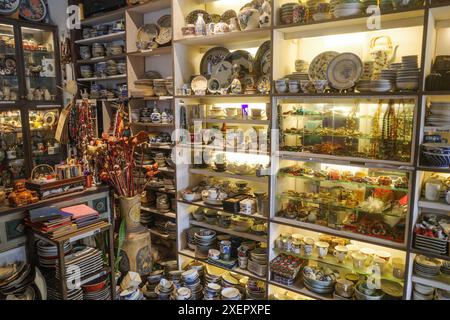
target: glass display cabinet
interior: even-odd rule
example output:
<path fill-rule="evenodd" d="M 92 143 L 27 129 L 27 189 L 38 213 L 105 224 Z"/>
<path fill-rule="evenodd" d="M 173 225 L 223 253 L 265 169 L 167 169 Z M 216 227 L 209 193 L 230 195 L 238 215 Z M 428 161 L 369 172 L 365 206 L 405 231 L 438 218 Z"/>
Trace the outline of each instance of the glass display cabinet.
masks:
<path fill-rule="evenodd" d="M 24 138 L 21 114 L 20 110 L 15 109 L 11 110 L 0 110 L 0 188 L 10 188 L 16 180 L 22 179 L 26 177 Z"/>
<path fill-rule="evenodd" d="M 332 98 L 282 99 L 278 100 L 280 139 L 280 151 L 285 153 L 303 156 L 320 155 L 327 158 L 337 158 L 349 160 L 360 160 L 383 162 L 394 164 L 412 164 L 414 157 L 413 142 L 417 100 L 413 98 L 393 98 L 384 99 L 372 98 Z"/>
<path fill-rule="evenodd" d="M 7 24 L 0 24 L 0 101 L 14 101 L 19 99 L 19 85 L 17 65 L 16 59 L 15 36 L 14 26 Z"/>
<path fill-rule="evenodd" d="M 63 160 L 65 155 L 59 142 L 55 140 L 55 132 L 58 124 L 59 110 L 57 109 L 53 109 L 49 110 L 30 110 L 29 115 L 30 133 L 32 164 L 33 167 L 41 164 L 46 164 L 53 166 L 59 163 Z"/>
<path fill-rule="evenodd" d="M 376 243 L 379 238 L 383 244 L 386 240 L 392 245 L 406 243 L 406 233 L 409 217 L 411 193 L 411 181 L 410 172 L 406 171 L 378 168 L 349 166 L 327 163 L 286 160 L 281 160 L 276 179 L 276 199 L 275 218 L 294 225 L 309 226 L 314 229 L 342 231 L 346 235 L 362 235 L 373 238 Z"/>
<path fill-rule="evenodd" d="M 33 101 L 56 101 L 57 89 L 57 75 L 54 34 L 52 30 L 39 29 L 28 27 L 21 27 L 21 31 L 25 76 L 26 100 Z"/>

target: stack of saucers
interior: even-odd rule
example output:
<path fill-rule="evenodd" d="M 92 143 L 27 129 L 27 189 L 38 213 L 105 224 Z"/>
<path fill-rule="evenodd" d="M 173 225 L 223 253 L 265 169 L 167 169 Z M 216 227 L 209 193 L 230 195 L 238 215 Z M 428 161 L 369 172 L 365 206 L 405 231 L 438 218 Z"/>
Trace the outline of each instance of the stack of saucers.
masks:
<path fill-rule="evenodd" d="M 206 272 L 204 280 L 205 286 L 206 286 L 211 283 L 216 284 L 220 284 L 221 282 L 221 275 L 219 274 L 214 274 L 208 271 L 209 272 Z"/>
<path fill-rule="evenodd" d="M 427 286 L 422 284 L 416 283 L 414 283 L 414 289 L 412 295 L 412 300 L 433 300 L 435 291 L 435 287 Z"/>
<path fill-rule="evenodd" d="M 301 80 L 308 81 L 309 81 L 309 77 L 308 73 L 302 72 L 295 72 L 291 74 L 286 76 L 289 80 L 296 80 L 300 82 Z"/>
<path fill-rule="evenodd" d="M 161 300 L 169 300 L 170 297 L 175 288 L 173 282 L 163 278 L 155 289 L 155 293 L 158 295 L 158 299 Z"/>
<path fill-rule="evenodd" d="M 220 300 L 220 293 L 222 289 L 222 288 L 219 284 L 215 283 L 208 283 L 204 288 L 204 300 Z"/>
<path fill-rule="evenodd" d="M 406 91 L 417 90 L 419 85 L 419 78 L 420 70 L 418 67 L 418 55 L 413 55 L 409 56 L 402 56 L 402 67 L 398 71 L 397 76 L 396 85 L 398 89 Z"/>
<path fill-rule="evenodd" d="M 366 79 L 362 80 L 359 80 L 356 84 L 356 90 L 358 90 L 360 92 L 371 92 L 371 88 L 372 82 L 370 79 Z"/>
<path fill-rule="evenodd" d="M 414 261 L 414 273 L 415 273 L 420 276 L 431 277 L 437 276 L 440 274 L 441 262 L 440 260 L 419 255 L 416 257 Z"/>
<path fill-rule="evenodd" d="M 187 247 L 188 245 L 189 249 L 194 250 L 196 249 L 196 246 L 195 233 L 199 231 L 201 229 L 196 227 L 195 227 L 187 230 L 186 231 L 186 235 Z"/>
<path fill-rule="evenodd" d="M 429 110 L 430 110 L 430 114 L 427 116 L 426 120 L 426 124 L 429 126 L 437 126 L 441 127 L 448 126 L 450 125 L 450 102 L 438 102 L 434 101 L 436 102 L 431 102 Z"/>
<path fill-rule="evenodd" d="M 283 4 L 280 9 L 280 19 L 282 24 L 292 24 L 293 22 L 293 17 L 294 9 L 297 5 L 298 7 L 298 3 L 285 3 L 287 4 Z"/>
<path fill-rule="evenodd" d="M 264 285 L 260 285 L 258 280 L 253 279 L 249 279 L 246 286 L 246 293 L 247 299 L 254 300 L 262 300 L 265 298 L 266 292 Z"/>
<path fill-rule="evenodd" d="M 196 257 L 202 258 L 206 259 L 208 256 L 209 249 L 214 249 L 216 246 L 216 232 L 212 230 L 206 229 L 200 229 L 199 231 L 195 233 L 194 238 L 195 236 L 195 243 L 196 247 L 195 251 L 196 253 Z"/>
<path fill-rule="evenodd" d="M 201 300 L 203 297 L 203 291 L 202 293 L 203 288 L 201 284 L 201 280 L 197 270 L 195 269 L 190 269 L 182 273 L 182 277 L 183 281 L 185 287 L 191 290 L 192 296 L 192 300 Z"/>
<path fill-rule="evenodd" d="M 205 276 L 205 265 L 202 263 L 197 261 L 193 261 L 189 266 L 190 269 L 195 269 L 197 272 L 201 281 L 203 281 Z"/>
<path fill-rule="evenodd" d="M 38 259 L 40 267 L 48 269 L 54 269 L 58 258 L 57 247 L 46 243 L 42 241 L 37 241 L 37 251 Z M 72 246 L 70 242 L 65 242 L 64 247 L 64 252 L 66 256 L 72 251 Z"/>
<path fill-rule="evenodd" d="M 381 73 L 379 79 L 384 80 L 388 80 L 391 84 L 392 88 L 396 87 L 395 86 L 396 81 L 397 71 L 393 69 L 383 69 L 385 70 L 381 70 Z"/>
<path fill-rule="evenodd" d="M 242 296 L 239 290 L 235 288 L 229 287 L 231 288 L 226 288 L 221 291 L 221 299 L 224 300 L 241 300 L 242 298 Z"/>
<path fill-rule="evenodd" d="M 222 275 L 221 280 L 221 284 L 223 288 L 227 288 L 236 287 L 239 285 L 239 280 L 232 276 L 228 273 L 226 273 Z"/>
<path fill-rule="evenodd" d="M 383 92 L 388 92 L 392 90 L 392 86 L 391 81 L 383 79 L 378 79 L 380 80 L 372 80 L 371 83 L 371 91 L 374 92 L 382 93 Z"/>

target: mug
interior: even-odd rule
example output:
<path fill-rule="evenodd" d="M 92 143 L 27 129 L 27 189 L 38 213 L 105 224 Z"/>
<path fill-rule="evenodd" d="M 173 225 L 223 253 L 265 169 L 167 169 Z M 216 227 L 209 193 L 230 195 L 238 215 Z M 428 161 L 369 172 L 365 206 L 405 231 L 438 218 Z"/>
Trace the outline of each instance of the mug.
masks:
<path fill-rule="evenodd" d="M 326 242 L 322 242 L 320 241 L 316 243 L 316 248 L 317 246 L 319 258 L 324 258 L 328 253 L 329 245 L 330 244 Z"/>
<path fill-rule="evenodd" d="M 220 251 L 222 259 L 226 261 L 230 260 L 231 256 L 231 242 L 227 240 L 224 240 L 220 242 Z"/>
<path fill-rule="evenodd" d="M 339 263 L 343 263 L 346 257 L 349 250 L 346 246 L 339 246 L 341 245 L 337 246 L 334 249 L 333 255 L 336 257 Z"/>
<path fill-rule="evenodd" d="M 358 269 L 362 269 L 365 267 L 365 263 L 367 259 L 367 255 L 360 253 L 354 253 L 352 254 L 353 264 L 354 268 Z"/>
<path fill-rule="evenodd" d="M 314 245 L 314 239 L 309 237 L 305 237 L 303 241 L 303 251 L 305 256 L 309 256 L 313 253 Z"/>

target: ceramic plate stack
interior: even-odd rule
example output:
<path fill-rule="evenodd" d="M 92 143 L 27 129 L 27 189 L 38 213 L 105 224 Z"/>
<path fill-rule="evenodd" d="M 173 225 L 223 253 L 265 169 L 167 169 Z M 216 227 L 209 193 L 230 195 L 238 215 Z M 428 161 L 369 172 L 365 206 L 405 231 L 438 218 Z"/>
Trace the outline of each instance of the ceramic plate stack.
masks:
<path fill-rule="evenodd" d="M 55 286 L 49 286 L 48 289 L 48 300 L 63 300 L 59 288 L 54 290 Z M 80 289 L 76 289 L 74 290 L 69 290 L 67 293 L 67 300 L 83 300 L 83 291 Z"/>
<path fill-rule="evenodd" d="M 441 289 L 437 289 L 436 291 L 435 300 L 450 300 L 450 291 L 443 290 Z"/>
<path fill-rule="evenodd" d="M 205 265 L 202 263 L 197 261 L 193 261 L 189 266 L 190 269 L 194 269 L 197 270 L 198 273 L 201 281 L 203 281 L 205 276 Z"/>
<path fill-rule="evenodd" d="M 30 265 L 23 262 L 19 262 L 14 264 L 3 267 L 0 270 L 0 293 L 6 296 L 8 300 L 39 300 L 41 295 L 38 288 L 33 283 L 36 275 L 35 268 Z"/>
<path fill-rule="evenodd" d="M 433 300 L 435 291 L 435 287 L 427 286 L 422 284 L 416 283 L 414 283 L 414 287 L 412 295 L 412 300 Z"/>
<path fill-rule="evenodd" d="M 181 287 L 182 287 L 182 275 L 183 271 L 181 270 L 173 270 L 169 272 L 168 277 L 167 275 L 168 280 L 172 281 L 177 289 Z"/>
<path fill-rule="evenodd" d="M 392 86 L 391 82 L 388 80 L 380 79 L 378 80 L 372 80 L 371 83 L 371 91 L 374 92 L 380 93 L 384 92 L 388 92 L 392 90 L 393 89 Z"/>
<path fill-rule="evenodd" d="M 289 79 L 290 80 L 305 81 L 309 81 L 309 77 L 308 73 L 300 72 L 295 72 L 285 77 Z"/>
<path fill-rule="evenodd" d="M 154 219 L 154 215 L 147 211 L 143 211 L 145 210 L 141 211 L 140 222 L 142 224 L 145 226 L 149 225 Z M 141 117 L 141 123 L 143 119 Z"/>
<path fill-rule="evenodd" d="M 265 299 L 266 293 L 265 287 L 262 285 L 258 285 L 259 283 L 260 282 L 254 279 L 249 279 L 246 286 L 246 298 L 252 300 L 261 300 Z"/>
<path fill-rule="evenodd" d="M 155 293 L 158 295 L 158 299 L 161 300 L 169 300 L 170 297 L 175 288 L 173 282 L 163 278 L 155 289 Z"/>
<path fill-rule="evenodd" d="M 420 276 L 431 277 L 438 276 L 440 273 L 441 264 L 440 260 L 419 255 L 418 254 L 415 258 L 414 263 L 414 273 Z"/>
<path fill-rule="evenodd" d="M 424 250 L 438 254 L 446 255 L 448 251 L 448 240 L 429 237 L 424 236 L 422 235 L 416 234 L 415 237 L 414 246 L 418 249 Z"/>
<path fill-rule="evenodd" d="M 83 295 L 84 300 L 111 300 L 111 290 L 109 284 L 102 289 L 98 291 L 94 292 L 85 292 Z"/>
<path fill-rule="evenodd" d="M 102 253 L 100 250 L 90 247 L 80 247 L 78 248 L 74 248 L 74 252 L 66 257 L 65 260 L 66 278 L 69 283 L 71 280 L 70 269 L 75 267 L 79 269 L 81 278 L 85 278 L 87 276 L 97 272 L 101 271 L 104 266 L 102 257 Z M 56 264 L 56 271 L 55 275 L 56 279 L 60 279 L 59 270 L 59 262 L 57 259 Z"/>
<path fill-rule="evenodd" d="M 293 22 L 293 17 L 294 7 L 298 6 L 298 3 L 285 3 L 287 4 L 283 4 L 280 9 L 280 19 L 283 25 L 284 24 L 292 24 Z"/>
<path fill-rule="evenodd" d="M 219 274 L 215 274 L 212 272 L 208 270 L 207 271 L 205 274 L 204 281 L 205 286 L 211 283 L 218 284 L 220 285 L 221 283 L 221 275 Z"/>
<path fill-rule="evenodd" d="M 358 81 L 356 84 L 356 90 L 363 93 L 371 92 L 371 88 L 372 82 L 370 79 L 365 79 Z"/>
<path fill-rule="evenodd" d="M 186 288 L 190 289 L 192 296 L 192 300 L 201 300 L 203 297 L 203 289 L 198 271 L 195 269 L 190 269 L 182 273 L 182 277 L 184 285 Z"/>
<path fill-rule="evenodd" d="M 155 292 L 156 287 L 157 287 L 161 280 L 164 272 L 162 270 L 158 270 L 153 272 L 148 276 L 147 277 L 147 283 L 145 289 L 143 293 L 147 299 L 154 300 L 158 299 L 158 295 Z"/>
<path fill-rule="evenodd" d="M 221 300 L 241 300 L 242 298 L 242 296 L 239 290 L 235 288 L 229 287 L 231 288 L 226 288 L 221 291 Z"/>
<path fill-rule="evenodd" d="M 380 80 L 387 80 L 391 83 L 391 87 L 394 88 L 395 88 L 397 72 L 395 69 L 383 69 L 385 70 L 381 70 L 379 77 Z"/>
<path fill-rule="evenodd" d="M 204 300 L 220 300 L 220 294 L 222 290 L 222 288 L 219 284 L 215 283 L 208 283 L 204 288 Z"/>
<path fill-rule="evenodd" d="M 195 251 L 196 257 L 202 258 L 206 259 L 208 256 L 209 249 L 213 249 L 216 248 L 216 232 L 212 230 L 206 229 L 200 229 L 199 231 L 195 233 L 194 238 L 195 236 L 195 243 L 196 247 Z"/>
<path fill-rule="evenodd" d="M 221 280 L 221 284 L 223 288 L 228 288 L 235 287 L 239 285 L 239 280 L 234 277 L 230 274 L 228 273 L 226 273 L 222 275 Z"/>
<path fill-rule="evenodd" d="M 356 0 L 340 0 L 332 3 L 332 13 L 334 17 L 338 18 L 361 15 L 363 7 L 362 3 Z"/>
<path fill-rule="evenodd" d="M 404 91 L 408 91 L 417 90 L 419 86 L 419 78 L 420 70 L 418 66 L 418 55 L 413 55 L 409 56 L 402 56 L 402 67 L 398 70 L 397 74 L 396 85 L 397 89 Z"/>
<path fill-rule="evenodd" d="M 186 235 L 187 247 L 188 245 L 189 249 L 194 250 L 196 249 L 196 246 L 195 233 L 201 230 L 200 228 L 196 227 L 185 230 L 187 231 L 186 232 Z"/>
<path fill-rule="evenodd" d="M 430 112 L 426 119 L 426 124 L 429 126 L 449 126 L 450 124 L 450 102 L 431 102 L 429 110 Z"/>
<path fill-rule="evenodd" d="M 49 269 L 54 269 L 57 259 L 58 261 L 57 251 L 57 247 L 46 243 L 42 241 L 37 241 L 37 252 L 39 264 L 42 268 Z M 71 252 L 72 248 L 71 243 L 67 242 L 64 245 L 64 251 L 66 256 Z"/>
<path fill-rule="evenodd" d="M 448 168 L 450 165 L 450 144 L 444 143 L 423 143 L 421 146 L 422 150 L 421 151 L 429 165 L 437 167 L 443 167 Z"/>
<path fill-rule="evenodd" d="M 310 277 L 304 273 L 304 283 L 305 287 L 314 292 L 321 294 L 330 294 L 334 292 L 335 283 L 336 282 L 331 280 L 329 281 L 323 281 L 314 279 Z"/>
<path fill-rule="evenodd" d="M 442 274 L 450 275 L 450 261 L 443 261 L 441 268 L 441 270 L 440 270 Z"/>

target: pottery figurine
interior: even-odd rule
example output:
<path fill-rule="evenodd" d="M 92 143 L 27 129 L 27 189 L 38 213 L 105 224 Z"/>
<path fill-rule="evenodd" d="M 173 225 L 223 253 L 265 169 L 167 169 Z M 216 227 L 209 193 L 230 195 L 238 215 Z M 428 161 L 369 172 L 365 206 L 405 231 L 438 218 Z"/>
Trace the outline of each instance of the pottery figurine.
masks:
<path fill-rule="evenodd" d="M 238 21 L 236 17 L 232 17 L 234 18 L 230 18 L 229 31 L 232 32 L 240 31 L 240 27 Z"/>
<path fill-rule="evenodd" d="M 25 183 L 22 181 L 18 182 L 14 185 L 14 191 L 9 194 L 8 199 L 11 206 L 16 207 L 17 207 L 30 204 L 35 203 L 39 201 L 39 199 L 36 192 L 28 190 L 25 187 Z"/>
<path fill-rule="evenodd" d="M 195 26 L 195 35 L 199 36 L 204 35 L 206 35 L 206 24 L 203 18 L 203 14 L 199 13 L 198 16 Z"/>

